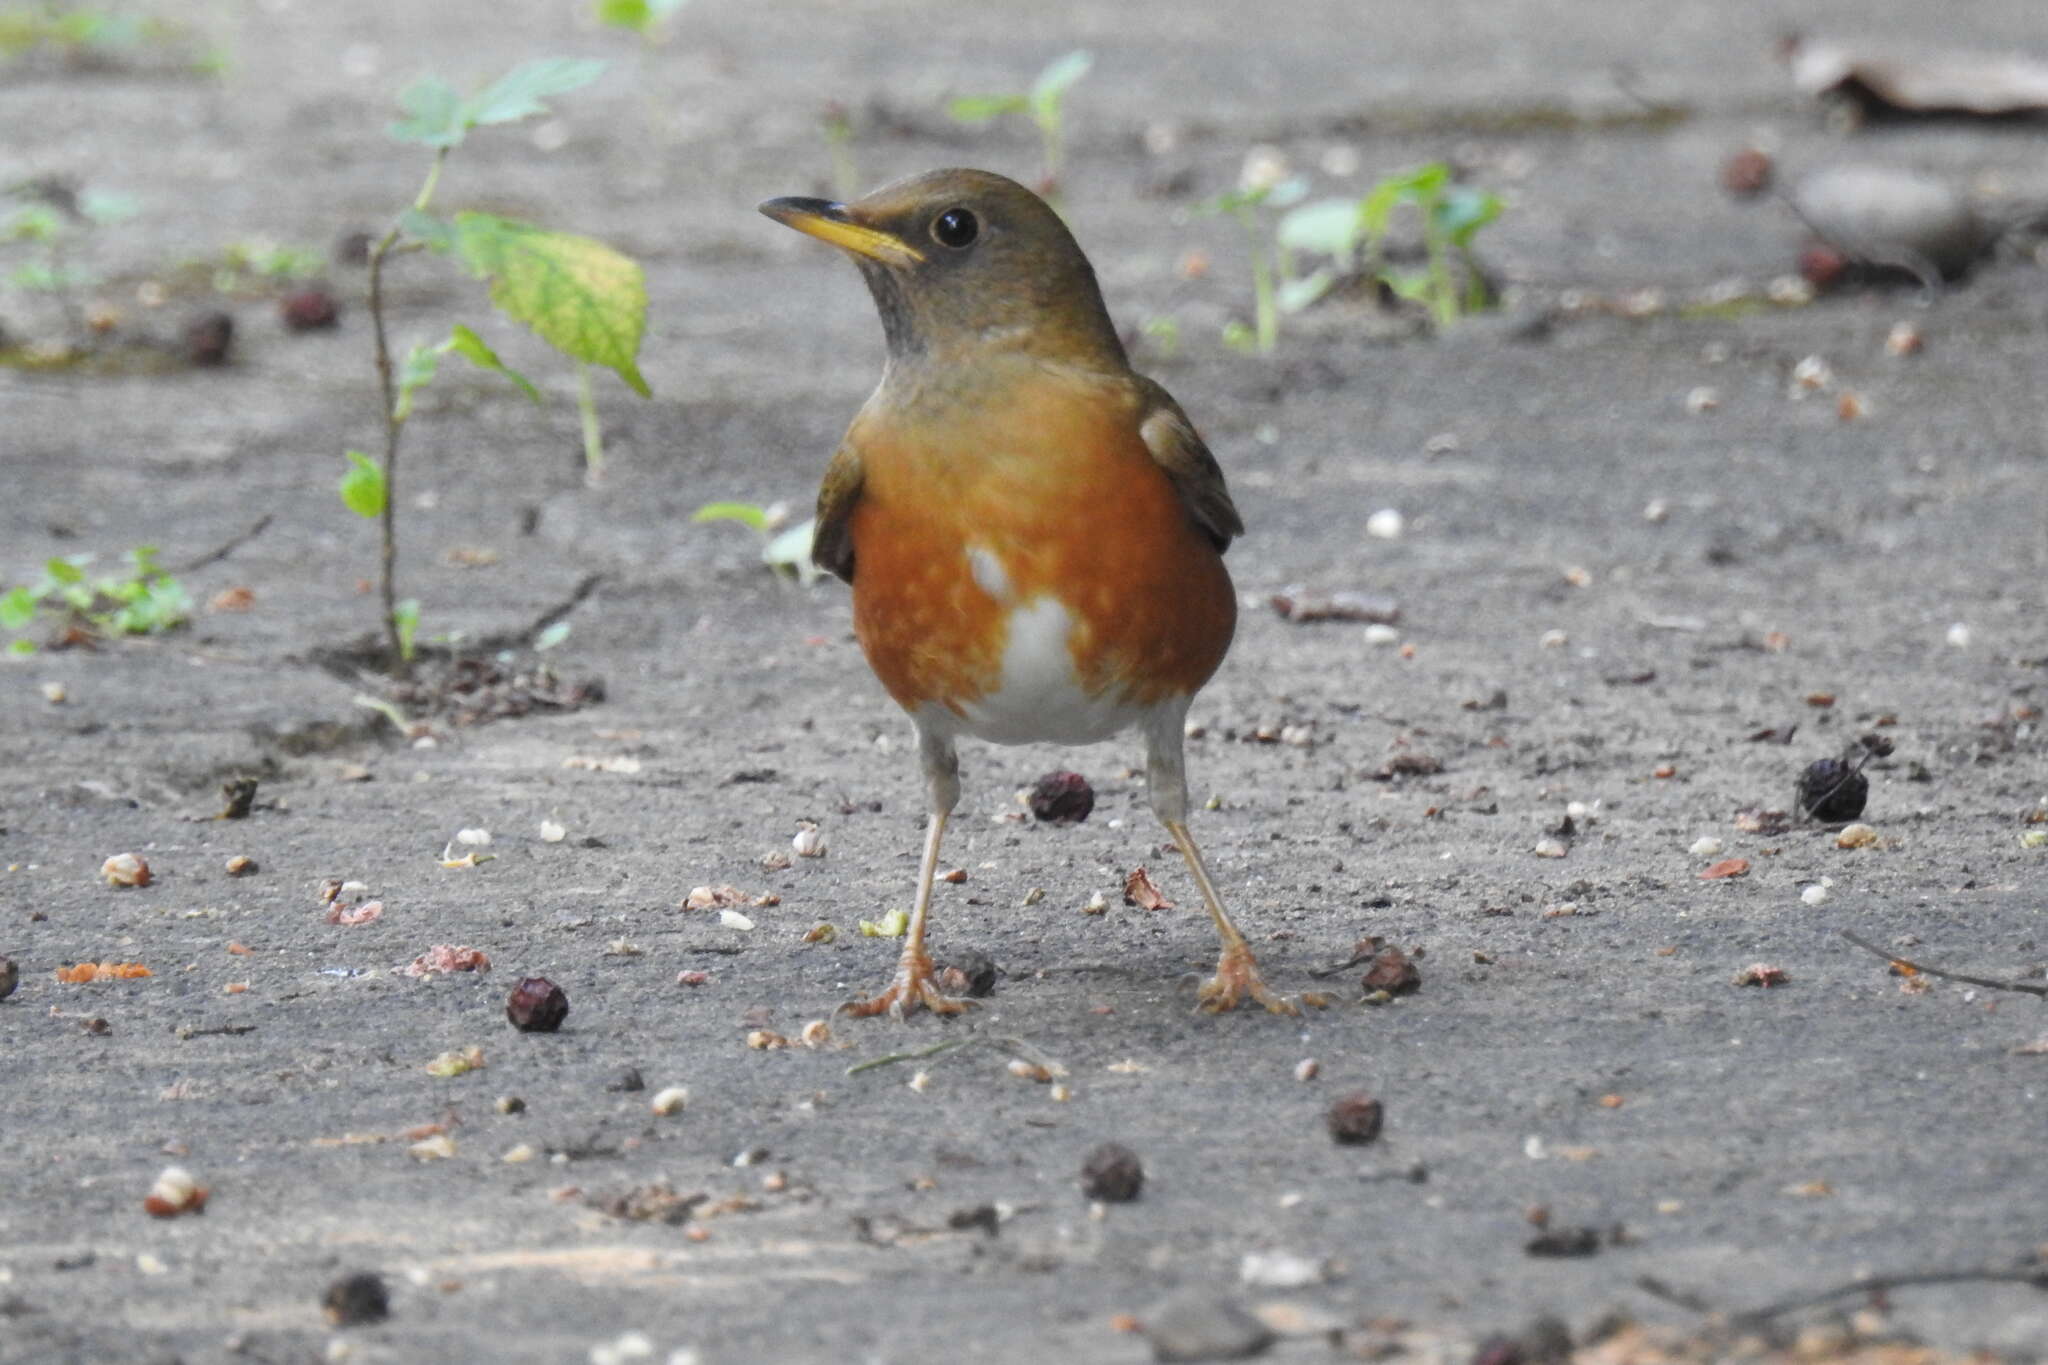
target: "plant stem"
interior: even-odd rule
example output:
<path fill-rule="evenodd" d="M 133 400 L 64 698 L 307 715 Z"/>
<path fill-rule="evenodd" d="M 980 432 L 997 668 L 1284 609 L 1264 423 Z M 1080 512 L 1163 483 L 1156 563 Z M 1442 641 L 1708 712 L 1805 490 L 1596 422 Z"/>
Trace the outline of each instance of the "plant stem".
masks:
<path fill-rule="evenodd" d="M 1272 266 L 1255 211 L 1250 205 L 1238 209 L 1236 215 L 1244 229 L 1250 255 L 1255 297 L 1255 338 L 1259 354 L 1271 354 L 1277 347 L 1278 317 Z"/>
<path fill-rule="evenodd" d="M 385 440 L 381 466 L 385 497 L 380 515 L 380 604 L 391 670 L 396 678 L 410 676 L 410 663 L 398 623 L 395 577 L 398 488 L 397 476 L 403 421 L 397 414 L 397 398 L 394 371 L 383 308 L 383 264 L 400 240 L 401 227 L 395 222 L 371 250 L 368 263 L 368 306 L 372 319 L 375 354 L 385 427 Z M 431 199 L 447 156 L 447 148 L 437 149 L 430 171 L 412 206 L 423 212 Z"/>
<path fill-rule="evenodd" d="M 1437 327 L 1444 328 L 1456 321 L 1459 313 L 1459 300 L 1450 275 L 1447 242 L 1436 221 L 1441 196 L 1432 196 L 1420 205 L 1431 286 L 1430 291 L 1430 304 Z"/>
<path fill-rule="evenodd" d="M 595 402 L 590 364 L 579 360 L 576 364 L 578 387 L 578 404 L 581 421 L 583 448 L 586 461 L 586 483 L 595 484 L 602 480 L 604 460 L 602 429 Z"/>

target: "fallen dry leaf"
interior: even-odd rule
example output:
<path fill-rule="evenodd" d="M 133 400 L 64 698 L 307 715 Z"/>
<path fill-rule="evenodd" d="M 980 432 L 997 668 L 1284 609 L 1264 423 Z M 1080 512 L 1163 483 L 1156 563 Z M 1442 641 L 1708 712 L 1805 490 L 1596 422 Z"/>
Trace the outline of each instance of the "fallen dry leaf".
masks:
<path fill-rule="evenodd" d="M 1766 963 L 1754 963 L 1744 968 L 1735 975 L 1733 983 L 1739 986 L 1768 987 L 1784 984 L 1789 981 L 1789 973 L 1781 968 Z"/>
<path fill-rule="evenodd" d="M 327 923 L 345 926 L 355 926 L 372 922 L 380 917 L 385 910 L 381 901 L 370 901 L 356 907 L 336 900 L 330 907 L 325 917 Z"/>
<path fill-rule="evenodd" d="M 1149 911 L 1172 907 L 1173 903 L 1163 893 L 1151 879 L 1146 868 L 1141 865 L 1135 868 L 1127 877 L 1123 894 L 1125 903 Z"/>
<path fill-rule="evenodd" d="M 1750 871 L 1751 863 L 1746 859 L 1737 857 L 1720 860 L 1703 869 L 1697 874 L 1699 879 L 1704 880 L 1726 879 L 1744 876 Z"/>
<path fill-rule="evenodd" d="M 438 973 L 451 973 L 459 971 L 488 972 L 491 968 L 490 958 L 484 953 L 474 947 L 449 945 L 435 945 L 400 971 L 405 975 L 420 979 Z"/>

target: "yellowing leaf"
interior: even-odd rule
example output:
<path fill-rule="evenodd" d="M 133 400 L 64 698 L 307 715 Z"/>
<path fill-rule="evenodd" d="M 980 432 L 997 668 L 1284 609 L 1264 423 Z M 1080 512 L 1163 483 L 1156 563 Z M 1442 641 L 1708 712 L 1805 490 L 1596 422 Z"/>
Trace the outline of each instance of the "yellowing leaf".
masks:
<path fill-rule="evenodd" d="M 647 302 L 643 269 L 629 257 L 594 239 L 545 229 L 488 214 L 464 212 L 454 218 L 459 253 L 475 273 L 490 280 L 492 303 L 572 358 L 611 368 L 643 398 L 651 393 L 635 362 L 645 327 Z"/>

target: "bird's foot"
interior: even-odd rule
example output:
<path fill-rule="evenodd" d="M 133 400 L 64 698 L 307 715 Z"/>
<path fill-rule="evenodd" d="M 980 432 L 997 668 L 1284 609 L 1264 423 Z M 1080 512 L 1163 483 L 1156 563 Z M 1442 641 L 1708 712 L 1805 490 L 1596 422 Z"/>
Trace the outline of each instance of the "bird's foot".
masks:
<path fill-rule="evenodd" d="M 1234 1009 L 1247 996 L 1274 1014 L 1299 1015 L 1299 1009 L 1292 1001 L 1269 990 L 1258 973 L 1255 961 L 1248 947 L 1240 942 L 1226 948 L 1220 957 L 1215 975 L 1201 986 L 1198 993 L 1198 1008 L 1205 1012 L 1220 1013 Z"/>
<path fill-rule="evenodd" d="M 920 1007 L 940 1015 L 960 1014 L 975 1006 L 977 1001 L 949 996 L 939 989 L 933 964 L 922 952 L 905 956 L 891 985 L 875 997 L 844 1002 L 837 1011 L 856 1017 L 870 1017 L 886 1013 L 900 1020 Z"/>

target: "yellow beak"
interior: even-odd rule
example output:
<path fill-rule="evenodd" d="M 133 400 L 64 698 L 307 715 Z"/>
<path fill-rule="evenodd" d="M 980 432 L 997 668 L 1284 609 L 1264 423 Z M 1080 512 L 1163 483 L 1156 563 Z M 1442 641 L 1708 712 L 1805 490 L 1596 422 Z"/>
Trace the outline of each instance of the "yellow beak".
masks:
<path fill-rule="evenodd" d="M 922 253 L 898 237 L 855 221 L 846 205 L 821 199 L 783 196 L 759 204 L 759 211 L 778 222 L 853 253 L 891 266 L 906 267 L 922 263 L 925 259 Z"/>

